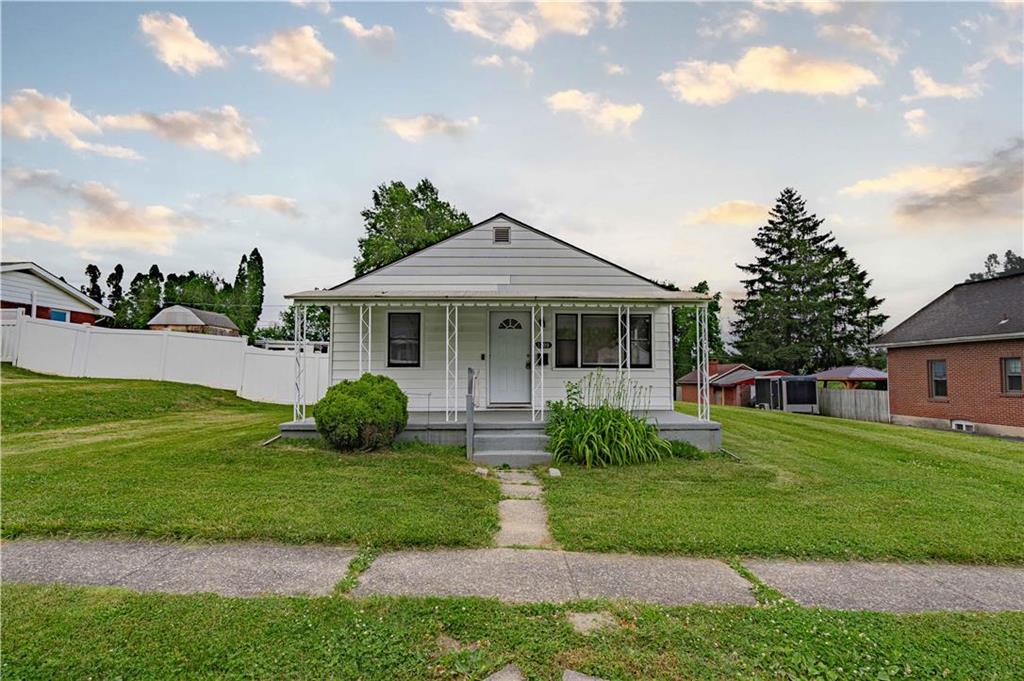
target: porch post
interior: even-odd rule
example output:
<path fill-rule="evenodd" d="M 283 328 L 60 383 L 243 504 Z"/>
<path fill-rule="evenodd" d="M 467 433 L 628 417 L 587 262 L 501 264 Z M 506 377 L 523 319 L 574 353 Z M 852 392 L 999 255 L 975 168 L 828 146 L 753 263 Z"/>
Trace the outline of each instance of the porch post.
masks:
<path fill-rule="evenodd" d="M 372 307 L 367 304 L 362 304 L 359 308 L 359 375 L 371 372 L 372 321 Z"/>
<path fill-rule="evenodd" d="M 305 384 L 305 359 L 304 346 L 306 341 L 307 305 L 296 303 L 294 311 L 294 327 L 293 331 L 294 349 L 294 389 L 293 420 L 298 421 L 305 419 L 306 415 Z"/>
<path fill-rule="evenodd" d="M 618 320 L 618 369 L 620 376 L 624 371 L 628 379 L 631 375 L 630 338 L 631 334 L 630 321 L 631 306 L 628 305 L 624 307 L 620 305 L 618 308 L 617 322 Z"/>
<path fill-rule="evenodd" d="M 458 306 L 448 303 L 446 307 L 445 373 L 445 419 L 447 423 L 457 421 L 458 413 Z"/>
<path fill-rule="evenodd" d="M 543 420 L 545 412 L 544 389 L 544 366 L 543 362 L 544 350 L 544 318 L 545 306 L 533 304 L 531 308 L 530 360 L 531 380 L 531 421 Z"/>
<path fill-rule="evenodd" d="M 698 419 L 705 421 L 710 421 L 709 367 L 708 316 L 707 304 L 702 304 L 696 307 L 696 344 L 697 366 L 697 393 Z"/>

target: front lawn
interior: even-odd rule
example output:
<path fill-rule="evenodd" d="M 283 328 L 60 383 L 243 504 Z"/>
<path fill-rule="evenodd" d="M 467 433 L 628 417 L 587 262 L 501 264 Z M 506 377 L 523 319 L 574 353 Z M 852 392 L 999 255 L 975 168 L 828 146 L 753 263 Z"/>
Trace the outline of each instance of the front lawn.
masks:
<path fill-rule="evenodd" d="M 723 446 L 740 457 L 740 464 L 724 456 L 700 462 L 675 460 L 658 464 L 588 471 L 564 466 L 562 478 L 545 480 L 546 496 L 554 537 L 568 550 L 629 552 L 951 561 L 971 563 L 1024 563 L 1024 443 L 1005 440 L 829 418 L 715 406 L 711 417 L 723 424 Z"/>
<path fill-rule="evenodd" d="M 276 434 L 278 424 L 290 417 L 290 408 L 246 402 L 225 391 L 161 382 L 50 378 L 2 367 L 3 536 L 36 535 L 84 536 L 112 534 L 137 537 L 216 540 L 257 539 L 291 542 L 353 543 L 380 547 L 487 546 L 497 526 L 498 484 L 477 477 L 459 449 L 413 446 L 376 454 L 338 454 L 311 443 L 279 443 L 263 448 L 260 442 Z"/>
<path fill-rule="evenodd" d="M 132 593 L 110 589 L 5 585 L 2 595 L 4 618 L 2 676 L 13 679 L 87 678 L 306 678 L 373 679 L 482 678 L 513 661 L 531 678 L 558 680 L 566 667 L 608 679 L 810 678 L 877 679 L 914 678 L 999 679 L 1017 677 L 1024 666 L 1024 613 L 899 615 L 811 610 L 788 603 L 758 607 L 666 607 L 592 602 L 583 609 L 608 609 L 618 624 L 591 636 L 575 633 L 565 619 L 566 606 L 540 605 L 510 606 L 482 599 L 342 598 L 284 598 L 229 599 L 210 595 L 180 596 Z"/>

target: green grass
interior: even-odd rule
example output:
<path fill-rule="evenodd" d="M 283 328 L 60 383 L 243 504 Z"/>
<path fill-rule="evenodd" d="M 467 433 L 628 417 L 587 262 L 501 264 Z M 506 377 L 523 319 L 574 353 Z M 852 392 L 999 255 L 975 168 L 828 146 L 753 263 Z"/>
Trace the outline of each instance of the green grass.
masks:
<path fill-rule="evenodd" d="M 741 458 L 741 463 L 724 457 L 699 461 L 667 460 L 657 464 L 587 471 L 573 466 L 562 467 L 563 478 L 544 481 L 554 538 L 569 550 L 701 554 L 951 561 L 969 563 L 1024 563 L 1024 444 L 1013 441 L 822 417 L 777 413 L 741 408 L 715 407 L 712 416 L 723 424 L 723 446 Z"/>
<path fill-rule="evenodd" d="M 291 416 L 289 408 L 245 402 L 228 392 L 171 383 L 48 378 L 4 367 L 2 376 L 3 440 L 3 536 L 38 535 L 78 536 L 115 535 L 169 539 L 237 540 L 244 539 L 355 544 L 379 548 L 488 545 L 497 526 L 498 484 L 475 475 L 459 449 L 415 445 L 373 454 L 339 454 L 312 442 L 259 444 L 277 432 L 277 424 Z"/>
<path fill-rule="evenodd" d="M 180 596 L 131 593 L 109 589 L 5 585 L 2 595 L 4 625 L 2 670 L 4 679 L 97 678 L 354 678 L 366 679 L 481 678 L 513 661 L 531 678 L 558 680 L 565 667 L 609 679 L 811 678 L 876 679 L 914 678 L 993 679 L 1018 678 L 1024 665 L 1024 614 L 928 614 L 908 616 L 811 610 L 784 603 L 770 607 L 665 607 L 589 602 L 580 609 L 608 609 L 620 624 L 589 636 L 574 633 L 564 617 L 568 606 L 536 605 L 511 606 L 481 599 L 285 598 L 228 599 L 210 595 Z"/>

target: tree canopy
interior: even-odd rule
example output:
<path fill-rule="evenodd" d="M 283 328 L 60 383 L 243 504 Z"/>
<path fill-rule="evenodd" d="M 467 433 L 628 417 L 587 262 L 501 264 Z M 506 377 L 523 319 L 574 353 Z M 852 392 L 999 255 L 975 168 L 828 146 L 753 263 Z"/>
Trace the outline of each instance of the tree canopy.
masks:
<path fill-rule="evenodd" d="M 380 185 L 372 193 L 373 206 L 361 212 L 365 227 L 365 234 L 358 242 L 359 254 L 354 260 L 354 271 L 357 276 L 379 268 L 471 226 L 470 220 L 467 214 L 454 208 L 450 203 L 440 200 L 436 187 L 427 179 L 422 179 L 412 190 L 399 180 Z"/>
<path fill-rule="evenodd" d="M 866 273 L 836 240 L 833 234 L 822 229 L 824 221 L 806 210 L 805 202 L 793 188 L 786 188 L 781 192 L 765 223 L 752 240 L 760 253 L 752 263 L 737 266 L 750 277 L 742 281 L 747 295 L 736 302 L 736 320 L 732 323 L 736 346 L 745 362 L 760 369 L 781 369 L 796 373 L 814 372 L 842 364 L 875 364 L 879 358 L 866 346 L 878 333 L 887 317 L 878 313 L 882 300 L 869 294 L 871 282 Z"/>
<path fill-rule="evenodd" d="M 985 269 L 983 272 L 977 272 L 969 274 L 968 281 L 976 281 L 988 279 L 1001 275 L 1020 272 L 1024 272 L 1024 256 L 1018 255 L 1012 250 L 1006 250 L 1002 264 L 997 253 L 992 253 L 987 256 L 984 263 Z"/>

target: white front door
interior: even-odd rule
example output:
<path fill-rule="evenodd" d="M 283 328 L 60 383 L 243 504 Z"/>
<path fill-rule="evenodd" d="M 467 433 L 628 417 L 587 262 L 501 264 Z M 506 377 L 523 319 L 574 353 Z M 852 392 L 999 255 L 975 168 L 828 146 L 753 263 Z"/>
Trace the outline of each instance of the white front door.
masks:
<path fill-rule="evenodd" d="M 530 314 L 522 312 L 490 312 L 489 400 L 490 404 L 530 404 L 530 382 L 531 378 L 530 365 Z"/>

